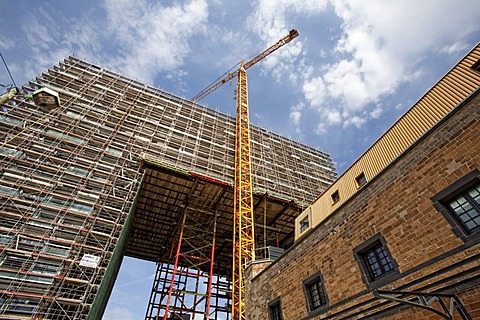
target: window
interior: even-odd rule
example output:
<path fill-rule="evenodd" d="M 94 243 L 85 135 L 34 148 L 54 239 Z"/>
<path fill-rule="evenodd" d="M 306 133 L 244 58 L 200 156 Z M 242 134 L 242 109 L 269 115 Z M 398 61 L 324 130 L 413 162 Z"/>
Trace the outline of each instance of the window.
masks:
<path fill-rule="evenodd" d="M 306 297 L 307 298 L 308 308 L 310 312 L 314 311 L 321 310 L 328 306 L 328 301 L 325 289 L 323 285 L 323 279 L 320 273 L 316 273 L 303 282 L 303 286 Z"/>
<path fill-rule="evenodd" d="M 354 254 L 362 272 L 362 278 L 369 287 L 379 287 L 387 283 L 392 280 L 392 275 L 398 274 L 398 268 L 388 249 L 387 244 L 382 235 L 378 233 L 377 234 L 354 249 Z"/>
<path fill-rule="evenodd" d="M 308 215 L 301 220 L 300 220 L 299 224 L 300 234 L 307 230 L 309 227 L 309 217 Z"/>
<path fill-rule="evenodd" d="M 13 235 L 4 234 L 0 234 L 0 247 L 3 246 L 8 246 L 11 240 L 13 239 Z"/>
<path fill-rule="evenodd" d="M 447 204 L 450 210 L 455 217 L 462 225 L 468 233 L 472 233 L 480 229 L 480 183 L 462 193 L 453 199 L 447 202 Z"/>
<path fill-rule="evenodd" d="M 32 264 L 31 260 L 24 256 L 11 254 L 12 253 L 8 253 L 4 255 L 0 262 L 0 266 L 3 268 L 19 270 L 24 269 L 29 269 L 31 264 Z"/>
<path fill-rule="evenodd" d="M 42 202 L 48 205 L 53 206 L 59 208 L 66 208 L 68 203 L 67 200 L 62 199 L 51 196 L 49 196 Z"/>
<path fill-rule="evenodd" d="M 340 200 L 339 192 L 338 190 L 336 191 L 333 193 L 332 193 L 331 197 L 332 205 L 336 203 Z"/>
<path fill-rule="evenodd" d="M 357 187 L 358 188 L 359 188 L 364 185 L 367 181 L 364 173 L 363 172 L 355 178 L 356 183 Z"/>
<path fill-rule="evenodd" d="M 48 243 L 43 248 L 41 252 L 44 253 L 60 256 L 67 257 L 70 253 L 70 247 Z"/>
<path fill-rule="evenodd" d="M 480 72 L 480 60 L 476 60 L 478 61 L 472 66 L 472 69 L 478 72 Z"/>
<path fill-rule="evenodd" d="M 78 211 L 89 214 L 92 213 L 93 209 L 93 206 L 78 203 L 74 203 L 72 202 L 69 207 L 68 209 L 71 210 Z"/>
<path fill-rule="evenodd" d="M 283 320 L 283 317 L 281 307 L 281 301 L 279 296 L 278 298 L 274 300 L 268 304 L 269 312 L 269 319 L 272 320 Z"/>
<path fill-rule="evenodd" d="M 58 213 L 54 211 L 50 211 L 43 208 L 37 208 L 33 216 L 36 218 L 45 220 L 50 221 L 55 221 L 56 218 Z"/>
<path fill-rule="evenodd" d="M 474 170 L 437 194 L 432 199 L 433 204 L 436 209 L 444 215 L 448 222 L 452 225 L 452 229 L 455 234 L 465 241 L 468 241 L 480 234 L 480 170 Z"/>
<path fill-rule="evenodd" d="M 371 279 L 375 280 L 381 277 L 394 269 L 393 264 L 385 248 L 382 244 L 378 243 L 372 248 L 368 250 L 363 253 L 363 257 L 369 273 Z"/>
<path fill-rule="evenodd" d="M 28 314 L 29 314 L 33 313 L 35 309 L 39 306 L 40 302 L 40 300 L 28 298 L 29 299 L 17 298 L 9 301 L 9 304 L 6 304 L 5 310 L 9 312 Z"/>
<path fill-rule="evenodd" d="M 61 262 L 55 261 L 54 260 L 38 259 L 38 261 L 36 261 L 32 267 L 31 271 L 33 272 L 45 274 L 50 274 L 55 275 L 59 273 L 61 266 Z"/>

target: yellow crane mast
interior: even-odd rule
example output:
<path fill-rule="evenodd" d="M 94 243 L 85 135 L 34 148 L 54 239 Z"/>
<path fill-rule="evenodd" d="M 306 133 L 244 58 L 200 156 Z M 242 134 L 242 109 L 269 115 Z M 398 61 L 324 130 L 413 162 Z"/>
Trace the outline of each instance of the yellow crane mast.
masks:
<path fill-rule="evenodd" d="M 229 74 L 222 79 L 205 89 L 191 100 L 198 101 L 225 83 L 237 77 L 236 98 L 236 132 L 235 155 L 234 198 L 233 243 L 232 288 L 232 320 L 245 320 L 245 300 L 244 271 L 246 266 L 255 259 L 254 227 L 253 204 L 253 194 L 251 170 L 250 134 L 249 125 L 248 100 L 248 91 L 246 70 L 272 53 L 298 36 L 297 30 L 291 30 L 289 34 L 285 36 L 276 43 L 245 63 L 241 62 L 239 69 Z"/>
<path fill-rule="evenodd" d="M 238 73 L 236 93 L 236 128 L 235 161 L 234 196 L 233 246 L 232 283 L 232 319 L 244 319 L 245 301 L 244 279 L 243 274 L 244 266 L 255 259 L 253 203 L 251 169 L 250 134 L 249 127 L 248 100 L 247 79 L 245 70 L 241 63 Z"/>

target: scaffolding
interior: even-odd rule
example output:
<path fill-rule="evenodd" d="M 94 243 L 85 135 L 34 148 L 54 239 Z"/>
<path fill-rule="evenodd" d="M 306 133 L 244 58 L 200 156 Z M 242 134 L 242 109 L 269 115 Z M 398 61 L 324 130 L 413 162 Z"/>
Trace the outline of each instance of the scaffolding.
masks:
<path fill-rule="evenodd" d="M 44 319 L 87 319 L 95 302 L 108 296 L 102 288 L 102 279 L 107 278 L 115 253 L 157 262 L 159 267 L 156 280 L 165 282 L 166 274 L 188 274 L 189 280 L 198 279 L 198 288 L 205 288 L 204 281 L 211 282 L 209 318 L 227 320 L 230 289 L 231 237 L 232 192 L 235 131 L 235 119 L 231 117 L 74 57 L 69 57 L 22 87 L 27 95 L 44 86 L 59 93 L 61 106 L 44 111 L 23 95 L 19 95 L 2 105 L 0 122 L 0 315 Z M 288 246 L 293 242 L 294 218 L 335 179 L 336 173 L 329 155 L 256 126 L 252 126 L 252 159 L 255 208 L 267 222 L 258 221 L 256 227 L 267 245 Z M 190 214 L 208 225 L 216 215 L 217 231 L 205 227 L 204 238 L 209 240 L 208 249 L 215 253 L 209 263 L 215 262 L 212 270 L 185 261 L 184 256 L 170 255 L 173 243 L 178 244 L 181 227 L 188 232 L 194 225 L 188 222 Z M 163 289 L 153 290 L 151 303 L 171 308 L 173 315 L 176 303 L 159 302 L 163 291 L 168 288 L 171 302 L 176 300 L 180 286 L 163 285 Z M 134 225 L 128 231 L 123 227 L 130 214 Z M 126 246 L 114 251 L 121 239 L 128 239 Z M 197 239 L 194 244 L 195 251 L 202 247 Z M 177 265 L 170 263 L 172 257 L 179 258 Z M 188 250 L 183 245 L 179 252 L 184 255 Z M 178 223 L 183 214 L 186 220 L 184 225 Z M 198 297 L 204 293 L 199 289 L 193 290 Z M 159 306 L 155 314 L 163 314 Z M 197 269 L 195 278 L 189 274 Z"/>
<path fill-rule="evenodd" d="M 176 315 L 183 319 L 190 316 L 194 319 L 199 316 L 203 319 L 218 319 L 210 317 L 212 291 L 216 226 L 217 214 L 199 216 L 193 212 L 189 212 L 187 205 L 172 245 L 172 251 L 168 262 L 157 263 L 157 270 L 145 319 L 174 319 Z"/>

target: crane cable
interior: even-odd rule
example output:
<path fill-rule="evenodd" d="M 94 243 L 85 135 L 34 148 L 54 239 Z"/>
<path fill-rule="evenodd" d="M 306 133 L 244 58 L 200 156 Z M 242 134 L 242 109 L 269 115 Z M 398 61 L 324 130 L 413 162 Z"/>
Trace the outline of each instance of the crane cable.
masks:
<path fill-rule="evenodd" d="M 17 86 L 10 71 L 2 54 L 0 52 L 0 57 L 1 57 L 7 71 L 13 84 L 16 89 L 17 87 Z"/>
<path fill-rule="evenodd" d="M 232 71 L 232 70 L 237 68 L 240 64 L 240 62 L 239 62 L 233 66 L 223 74 L 218 77 L 218 78 L 213 81 L 203 89 L 200 92 L 197 96 L 201 93 L 202 93 L 211 87 L 211 86 L 219 81 Z"/>
<path fill-rule="evenodd" d="M 17 134 L 10 137 L 0 144 L 0 147 L 3 147 L 14 139 L 18 137 L 25 132 L 30 129 L 34 125 L 39 123 L 45 119 L 52 114 L 55 109 L 53 109 L 35 121 L 30 125 L 28 126 L 23 128 L 23 130 L 19 131 Z M 0 51 L 0 56 L 3 62 L 12 82 L 14 86 L 18 91 L 18 88 L 15 82 L 6 62 L 3 56 Z M 24 97 L 24 98 L 31 99 L 31 96 L 27 95 L 20 95 Z"/>
<path fill-rule="evenodd" d="M 266 196 L 264 202 L 263 222 L 262 226 L 263 228 L 263 254 L 266 258 L 267 250 L 267 208 L 268 196 Z M 262 165 L 258 164 L 255 169 L 257 169 L 253 172 L 253 176 L 255 180 L 255 184 L 259 186 L 259 182 L 258 173 L 261 166 Z M 260 157 L 264 162 L 265 160 L 265 152 L 263 147 L 260 147 L 261 157 Z M 266 195 L 267 194 L 268 194 L 267 186 L 264 179 L 263 189 Z M 265 166 L 262 166 L 263 176 L 266 176 L 265 170 Z M 261 137 L 263 143 L 263 136 L 262 138 Z"/>

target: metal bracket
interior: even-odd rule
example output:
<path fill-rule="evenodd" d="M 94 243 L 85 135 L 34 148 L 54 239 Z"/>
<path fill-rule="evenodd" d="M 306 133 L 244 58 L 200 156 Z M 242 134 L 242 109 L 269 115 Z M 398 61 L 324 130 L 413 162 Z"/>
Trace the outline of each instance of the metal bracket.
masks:
<path fill-rule="evenodd" d="M 462 320 L 472 320 L 472 319 L 458 297 L 454 294 L 429 293 L 423 292 L 392 291 L 379 290 L 374 290 L 374 296 L 378 298 L 396 302 L 417 307 L 428 310 L 448 320 L 454 320 L 454 311 L 457 310 Z M 437 300 L 442 310 L 439 310 L 431 305 Z"/>

